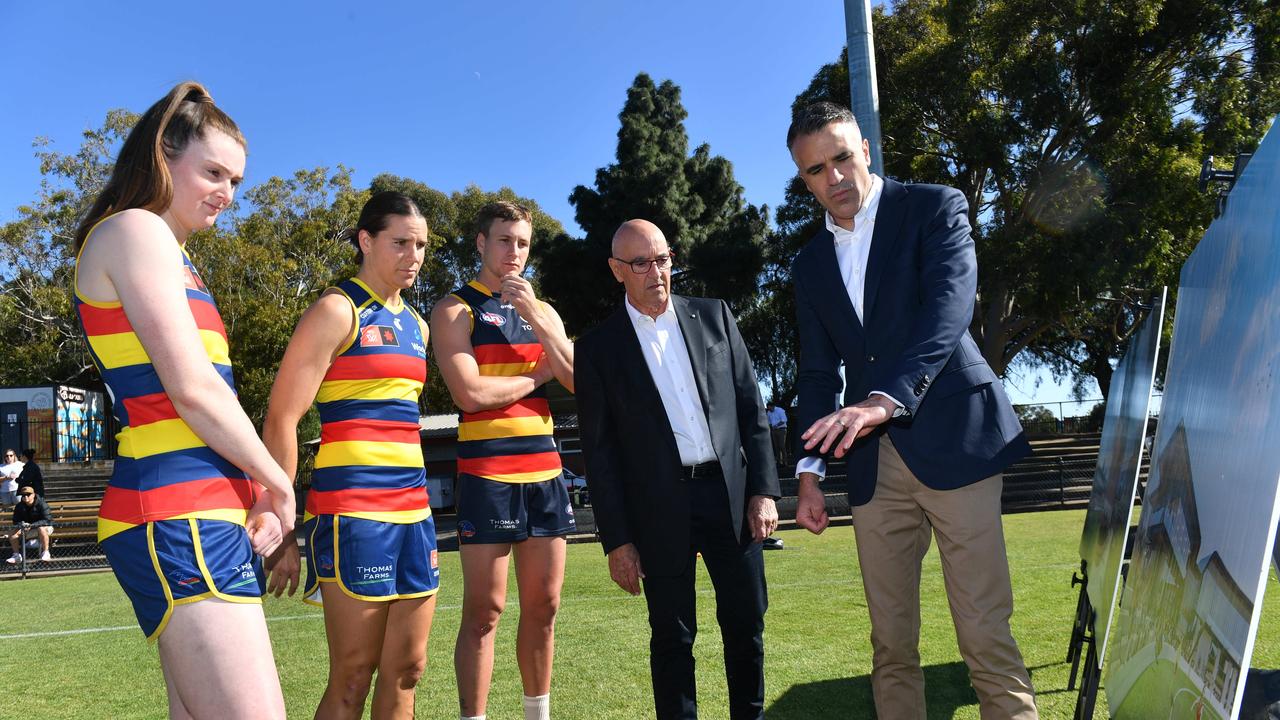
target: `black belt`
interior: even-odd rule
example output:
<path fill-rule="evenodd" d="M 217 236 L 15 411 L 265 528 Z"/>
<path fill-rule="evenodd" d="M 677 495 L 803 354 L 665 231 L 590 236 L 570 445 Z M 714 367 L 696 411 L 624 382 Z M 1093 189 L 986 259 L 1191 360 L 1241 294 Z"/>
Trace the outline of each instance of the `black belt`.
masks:
<path fill-rule="evenodd" d="M 691 466 L 682 466 L 681 473 L 681 479 L 686 482 L 694 480 L 716 477 L 722 477 L 722 469 L 718 460 L 711 461 Z"/>

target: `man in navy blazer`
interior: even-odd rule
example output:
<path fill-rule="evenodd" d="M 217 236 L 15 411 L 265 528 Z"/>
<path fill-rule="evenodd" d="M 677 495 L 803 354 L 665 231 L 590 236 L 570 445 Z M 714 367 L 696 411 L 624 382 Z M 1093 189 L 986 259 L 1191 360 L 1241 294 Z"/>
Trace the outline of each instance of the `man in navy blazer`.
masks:
<path fill-rule="evenodd" d="M 845 458 L 857 548 L 872 628 L 874 701 L 880 718 L 925 718 L 924 683 L 918 652 L 920 564 L 934 536 L 937 540 L 958 643 L 980 701 L 982 718 L 1037 718 L 1030 678 L 1009 628 L 1012 597 L 1000 515 L 1001 471 L 1030 448 L 1002 386 L 968 332 L 975 306 L 977 269 L 966 199 L 955 189 L 931 185 L 905 185 L 869 173 L 870 150 L 849 110 L 831 103 L 815 103 L 798 111 L 788 132 L 788 146 L 804 183 L 826 210 L 826 226 L 799 252 L 792 269 L 801 346 L 797 390 L 798 523 L 818 534 L 829 522 L 819 481 L 825 472 L 825 457 Z"/>

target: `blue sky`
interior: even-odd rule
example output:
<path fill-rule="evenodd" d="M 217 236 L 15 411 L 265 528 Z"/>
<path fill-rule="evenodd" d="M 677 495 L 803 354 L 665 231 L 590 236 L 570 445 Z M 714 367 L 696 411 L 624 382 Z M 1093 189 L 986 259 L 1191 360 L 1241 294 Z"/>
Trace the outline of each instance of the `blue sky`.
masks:
<path fill-rule="evenodd" d="M 576 184 L 592 184 L 596 169 L 612 161 L 625 91 L 639 71 L 681 86 L 691 147 L 703 142 L 731 161 L 749 202 L 777 207 L 794 168 L 783 143 L 792 101 L 822 64 L 836 60 L 845 41 L 843 3 L 836 0 L 569 1 L 464 3 L 460 2 L 229 2 L 210 4 L 140 1 L 111 6 L 102 2 L 18 0 L 0 3 L 0 69 L 0 222 L 35 196 L 40 172 L 30 144 L 36 136 L 50 137 L 56 150 L 75 150 L 83 130 L 99 126 L 108 110 L 119 106 L 140 112 L 180 80 L 200 80 L 239 124 L 249 141 L 247 184 L 306 168 L 343 164 L 353 168 L 357 186 L 383 171 L 414 178 L 448 193 L 473 183 L 487 190 L 509 185 L 577 232 L 568 195 Z M 1067 392 L 1041 388 L 1039 400 L 1062 400 Z M 1012 383 L 1030 389 L 1036 375 Z"/>

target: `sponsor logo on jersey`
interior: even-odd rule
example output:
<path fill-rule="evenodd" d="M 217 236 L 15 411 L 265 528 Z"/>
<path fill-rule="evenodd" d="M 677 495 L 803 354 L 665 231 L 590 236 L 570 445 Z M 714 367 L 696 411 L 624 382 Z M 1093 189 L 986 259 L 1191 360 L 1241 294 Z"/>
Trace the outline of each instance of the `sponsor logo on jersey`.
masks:
<path fill-rule="evenodd" d="M 482 311 L 480 314 L 481 321 L 496 327 L 500 327 L 504 326 L 506 322 L 506 318 L 499 314 L 486 311 Z"/>
<path fill-rule="evenodd" d="M 393 318 L 393 324 L 396 329 L 402 331 L 404 330 L 399 317 Z"/>
<path fill-rule="evenodd" d="M 464 520 L 458 523 L 458 531 L 461 537 L 465 537 L 469 538 L 476 536 L 476 530 L 473 524 L 469 521 Z"/>
<path fill-rule="evenodd" d="M 430 553 L 430 565 L 433 569 L 438 568 L 438 552 L 435 548 Z"/>
<path fill-rule="evenodd" d="M 375 347 L 382 346 L 399 347 L 399 341 L 394 329 L 388 326 L 371 325 L 366 327 L 361 330 L 360 339 L 360 347 Z"/>

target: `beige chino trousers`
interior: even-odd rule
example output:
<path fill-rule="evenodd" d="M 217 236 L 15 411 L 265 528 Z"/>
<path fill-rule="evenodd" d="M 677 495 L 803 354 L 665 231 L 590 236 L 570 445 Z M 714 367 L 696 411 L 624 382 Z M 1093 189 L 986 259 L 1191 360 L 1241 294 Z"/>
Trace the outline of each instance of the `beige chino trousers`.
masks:
<path fill-rule="evenodd" d="M 1000 512 L 1002 480 L 1000 474 L 954 490 L 934 490 L 923 485 L 907 467 L 886 434 L 880 440 L 877 485 L 870 503 L 851 509 L 858 554 L 872 629 L 873 662 L 872 687 L 878 717 L 882 720 L 925 720 L 924 676 L 919 658 L 921 562 L 936 535 L 947 595 L 961 653 L 978 696 L 982 720 L 1037 719 L 1033 687 L 1009 625 L 1013 601 Z"/>

